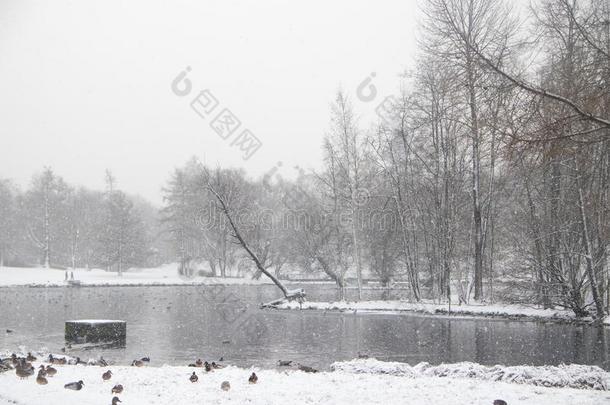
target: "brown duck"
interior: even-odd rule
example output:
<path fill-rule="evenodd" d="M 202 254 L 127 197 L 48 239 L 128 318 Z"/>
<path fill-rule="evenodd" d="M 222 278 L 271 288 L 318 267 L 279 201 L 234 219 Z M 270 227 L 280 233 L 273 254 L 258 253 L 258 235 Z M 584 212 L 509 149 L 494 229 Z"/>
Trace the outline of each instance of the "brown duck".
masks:
<path fill-rule="evenodd" d="M 137 367 L 142 367 L 144 364 L 145 363 L 141 360 L 134 360 L 131 365 Z"/>
<path fill-rule="evenodd" d="M 253 372 L 250 376 L 248 380 L 250 384 L 256 384 L 258 380 L 258 376 Z"/>
<path fill-rule="evenodd" d="M 46 375 L 47 375 L 50 377 L 52 377 L 56 375 L 57 374 L 57 370 L 49 365 L 47 365 L 45 371 Z"/>
<path fill-rule="evenodd" d="M 36 380 L 37 384 L 41 385 L 45 385 L 49 383 L 48 382 L 43 373 L 45 372 L 42 370 L 40 370 L 37 376 Z"/>
<path fill-rule="evenodd" d="M 192 383 L 196 383 L 198 381 L 198 377 L 195 372 L 193 372 L 189 379 Z"/>
<path fill-rule="evenodd" d="M 124 389 L 122 385 L 120 384 L 118 384 L 114 386 L 111 391 L 112 394 L 120 394 L 122 393 Z"/>
<path fill-rule="evenodd" d="M 229 391 L 231 387 L 229 382 L 227 381 L 223 381 L 221 385 L 221 389 L 224 391 Z"/>
<path fill-rule="evenodd" d="M 110 369 L 102 374 L 102 377 L 103 381 L 107 381 L 111 379 L 112 375 L 112 373 Z"/>
<path fill-rule="evenodd" d="M 27 378 L 31 376 L 35 373 L 35 369 L 30 365 L 30 367 L 26 366 L 24 362 L 22 362 L 15 367 L 16 373 L 17 376 L 22 379 Z"/>

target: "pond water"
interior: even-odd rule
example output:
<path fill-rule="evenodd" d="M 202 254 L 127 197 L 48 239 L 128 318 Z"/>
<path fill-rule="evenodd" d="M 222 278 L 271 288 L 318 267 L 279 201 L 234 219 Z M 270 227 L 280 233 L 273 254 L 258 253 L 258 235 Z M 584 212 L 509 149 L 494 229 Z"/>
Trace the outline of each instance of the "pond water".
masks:
<path fill-rule="evenodd" d="M 127 321 L 127 340 L 124 348 L 70 348 L 66 353 L 86 359 L 101 356 L 122 365 L 142 356 L 150 356 L 152 365 L 185 365 L 199 358 L 217 361 L 222 355 L 227 363 L 245 367 L 256 366 L 267 368 L 274 367 L 278 359 L 291 360 L 326 370 L 333 361 L 352 359 L 362 353 L 379 359 L 407 362 L 413 364 L 423 361 L 432 363 L 470 361 L 488 365 L 498 364 L 513 365 L 557 365 L 562 363 L 595 364 L 609 370 L 610 331 L 590 326 L 531 322 L 383 314 L 328 313 L 313 311 L 286 311 L 260 310 L 257 304 L 279 297 L 274 285 L 260 286 L 208 286 L 160 287 L 0 288 L 0 351 L 16 350 L 22 345 L 28 350 L 48 349 L 57 353 L 64 345 L 64 321 L 71 319 L 122 319 Z M 331 285 L 307 285 L 307 292 L 311 300 L 336 299 L 336 291 Z M 4 333 L 7 328 L 15 332 Z"/>

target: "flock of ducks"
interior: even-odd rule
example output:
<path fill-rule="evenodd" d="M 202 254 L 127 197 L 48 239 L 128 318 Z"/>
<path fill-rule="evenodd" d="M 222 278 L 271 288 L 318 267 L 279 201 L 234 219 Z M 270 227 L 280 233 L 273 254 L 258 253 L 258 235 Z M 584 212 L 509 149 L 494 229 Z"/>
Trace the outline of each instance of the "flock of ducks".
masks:
<path fill-rule="evenodd" d="M 50 354 L 47 359 L 47 365 L 41 364 L 39 367 L 35 382 L 40 385 L 47 385 L 48 381 L 47 377 L 55 377 L 58 371 L 51 365 L 81 364 L 92 365 L 96 365 L 107 368 L 108 364 L 101 356 L 98 361 L 83 362 L 77 357 L 73 359 L 59 358 Z M 37 373 L 32 363 L 37 361 L 37 357 L 29 353 L 24 357 L 20 357 L 13 353 L 9 358 L 3 359 L 0 358 L 0 373 L 14 369 L 17 376 L 21 379 L 26 379 Z M 216 369 L 224 368 L 224 366 L 213 361 L 209 362 L 198 359 L 193 363 L 189 364 L 189 367 L 203 368 L 206 373 L 212 372 Z M 111 390 L 113 397 L 111 401 L 111 405 L 116 405 L 122 402 L 116 395 L 122 394 L 124 390 L 123 384 L 115 384 Z M 78 391 L 82 390 L 85 384 L 82 380 L 71 382 L 64 385 L 65 389 Z M 135 367 L 141 367 L 150 362 L 150 357 L 144 357 L 140 359 L 132 361 L 131 365 Z M 303 372 L 314 373 L 319 372 L 315 368 L 296 363 L 297 368 Z M 112 379 L 113 374 L 111 370 L 107 370 L 101 376 L 103 381 L 108 381 Z M 254 371 L 248 378 L 249 384 L 256 384 L 259 378 Z M 292 361 L 278 360 L 278 366 L 283 367 L 292 367 Z M 198 383 L 199 377 L 194 370 L 188 379 L 192 383 Z M 229 391 L 231 386 L 229 381 L 223 381 L 220 388 L 224 391 Z M 493 402 L 493 405 L 508 405 L 505 401 L 498 399 Z M 221 356 L 219 362 L 224 361 Z"/>
<path fill-rule="evenodd" d="M 54 357 L 51 353 L 46 360 L 40 360 L 50 363 L 46 365 L 42 364 L 39 366 L 37 375 L 35 380 L 38 385 L 47 385 L 48 381 L 47 377 L 54 377 L 58 371 L 51 365 L 64 365 L 68 364 L 73 365 L 80 364 L 91 365 L 108 366 L 107 362 L 100 356 L 100 360 L 86 363 L 82 361 L 78 357 L 69 360 L 64 357 Z M 0 372 L 5 372 L 14 369 L 17 376 L 21 379 L 26 379 L 36 374 L 36 370 L 32 364 L 39 359 L 30 352 L 24 357 L 19 357 L 14 353 L 8 358 L 4 359 L 0 359 Z M 75 382 L 70 382 L 64 385 L 64 389 L 79 391 L 85 386 L 84 381 L 80 380 Z M 117 384 L 111 389 L 111 395 L 123 393 L 123 385 Z M 112 372 L 109 370 L 102 374 L 102 380 L 107 381 L 112 378 Z M 122 402 L 117 396 L 113 396 L 111 404 L 116 405 Z M 144 358 L 138 362 L 141 362 L 147 358 Z"/>
<path fill-rule="evenodd" d="M 107 367 L 108 363 L 101 357 L 96 361 L 83 362 L 78 358 L 54 357 L 51 353 L 47 358 L 41 361 L 48 363 L 47 365 L 41 364 L 38 368 L 37 376 L 35 380 L 38 385 L 48 385 L 48 379 L 57 375 L 58 371 L 52 365 L 64 365 L 68 364 L 73 365 L 80 364 Z M 22 379 L 26 379 L 37 373 L 32 363 L 38 360 L 32 353 L 28 353 L 26 357 L 20 357 L 14 353 L 9 357 L 4 359 L 0 359 L 0 372 L 5 372 L 14 369 L 16 376 Z M 225 367 L 219 363 L 225 360 L 221 357 L 217 362 L 213 361 L 209 362 L 198 358 L 195 362 L 188 365 L 189 367 L 202 368 L 207 373 L 214 371 Z M 124 389 L 123 385 L 117 383 L 111 390 L 112 400 L 111 404 L 116 405 L 122 402 L 116 395 L 120 395 Z M 79 380 L 65 384 L 64 388 L 70 390 L 78 391 L 82 390 L 85 385 L 83 381 Z M 132 361 L 131 366 L 137 367 L 141 367 L 150 362 L 150 357 L 144 357 Z M 314 373 L 319 371 L 311 367 L 302 365 L 297 363 L 298 369 L 305 372 Z M 101 377 L 103 381 L 110 381 L 114 375 L 110 369 L 102 373 Z M 292 361 L 278 360 L 278 366 L 283 367 L 292 367 Z M 197 372 L 193 371 L 189 378 L 190 383 L 197 383 L 199 379 Z M 253 371 L 248 380 L 249 384 L 256 384 L 259 378 Z M 222 381 L 220 388 L 224 391 L 229 391 L 231 386 L 229 381 Z"/>

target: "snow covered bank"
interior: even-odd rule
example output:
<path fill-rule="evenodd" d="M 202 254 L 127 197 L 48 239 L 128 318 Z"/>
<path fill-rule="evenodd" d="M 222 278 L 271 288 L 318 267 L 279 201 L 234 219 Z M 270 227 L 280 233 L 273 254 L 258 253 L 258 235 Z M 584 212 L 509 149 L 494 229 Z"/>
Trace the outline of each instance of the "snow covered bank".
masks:
<path fill-rule="evenodd" d="M 392 313 L 411 312 L 418 313 L 486 317 L 495 317 L 509 319 L 548 320 L 557 321 L 578 321 L 589 322 L 593 319 L 576 319 L 571 311 L 555 309 L 544 309 L 512 304 L 466 305 L 452 305 L 450 312 L 446 304 L 437 304 L 426 302 L 415 303 L 404 301 L 361 301 L 359 302 L 304 302 L 301 307 L 298 302 L 287 302 L 277 306 L 278 309 L 295 309 L 337 311 L 370 312 L 388 312 Z"/>
<path fill-rule="evenodd" d="M 259 280 L 253 280 L 249 278 L 196 277 L 190 278 L 180 277 L 175 264 L 156 268 L 125 271 L 120 278 L 116 272 L 109 272 L 98 269 L 88 270 L 84 269 L 68 270 L 68 274 L 73 273 L 75 279 L 82 286 L 118 286 L 163 285 L 214 285 L 221 284 L 225 285 L 232 284 L 267 284 L 271 282 L 263 278 Z M 0 287 L 23 286 L 64 286 L 68 284 L 65 280 L 66 271 L 62 270 L 39 268 L 22 268 L 2 267 L 0 271 Z"/>
<path fill-rule="evenodd" d="M 458 378 L 442 378 L 435 376 L 419 376 L 415 378 L 406 378 L 402 375 L 355 373 L 350 370 L 310 374 L 299 371 L 285 371 L 235 368 L 231 366 L 208 373 L 199 368 L 177 367 L 140 367 L 112 366 L 103 368 L 95 366 L 54 366 L 58 371 L 56 376 L 48 378 L 48 385 L 37 385 L 34 377 L 21 380 L 11 371 L 0 374 L 0 403 L 62 405 L 110 404 L 112 399 L 111 388 L 116 384 L 124 385 L 124 392 L 118 396 L 124 404 L 247 404 L 285 405 L 290 404 L 392 404 L 492 405 L 494 399 L 503 399 L 510 405 L 520 404 L 525 405 L 597 404 L 606 403 L 610 400 L 610 392 L 567 388 L 551 388 L 501 382 Z M 81 391 L 64 390 L 64 383 L 81 380 L 85 383 Z M 259 378 L 257 384 L 248 384 L 248 378 L 254 370 Z M 113 375 L 110 381 L 102 381 L 102 374 L 107 370 L 112 370 Z M 200 378 L 197 383 L 190 383 L 189 377 L 194 370 Z M 223 381 L 228 381 L 232 387 L 226 392 L 220 388 Z"/>
<path fill-rule="evenodd" d="M 610 385 L 610 374 L 597 366 L 577 365 L 543 366 L 513 366 L 509 367 L 497 365 L 491 367 L 469 362 L 464 362 L 453 364 L 443 364 L 436 366 L 423 362 L 413 366 L 405 363 L 393 362 L 385 362 L 374 359 L 359 359 L 345 362 L 336 362 L 331 365 L 331 369 L 335 370 L 355 373 L 382 374 L 401 376 L 412 378 L 423 377 L 434 377 L 467 378 L 488 381 L 498 381 L 548 387 L 567 387 L 579 389 L 607 390 Z"/>

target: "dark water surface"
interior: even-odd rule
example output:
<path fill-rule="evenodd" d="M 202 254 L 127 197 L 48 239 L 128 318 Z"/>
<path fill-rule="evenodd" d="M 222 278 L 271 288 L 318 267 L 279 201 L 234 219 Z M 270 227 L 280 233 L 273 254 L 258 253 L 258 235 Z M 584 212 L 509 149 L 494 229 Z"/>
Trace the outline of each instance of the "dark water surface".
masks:
<path fill-rule="evenodd" d="M 0 351 L 16 350 L 23 346 L 28 350 L 48 349 L 57 352 L 64 346 L 64 321 L 71 319 L 121 319 L 127 321 L 127 342 L 124 348 L 71 349 L 67 353 L 86 359 L 102 355 L 107 359 L 121 364 L 146 355 L 151 357 L 153 365 L 184 365 L 198 358 L 216 360 L 222 356 L 227 363 L 243 366 L 273 367 L 278 359 L 288 359 L 325 369 L 334 361 L 356 358 L 359 352 L 384 360 L 404 361 L 413 364 L 423 361 L 432 363 L 470 361 L 491 365 L 495 364 L 516 365 L 557 365 L 563 363 L 595 364 L 609 370 L 610 330 L 590 326 L 481 319 L 464 319 L 407 315 L 332 313 L 312 311 L 275 311 L 258 309 L 258 304 L 279 297 L 274 285 L 259 286 L 206 286 L 162 287 L 0 288 Z M 311 300 L 336 299 L 334 288 L 329 285 L 309 285 L 306 290 Z M 4 334 L 6 328 L 14 329 L 14 333 Z"/>

